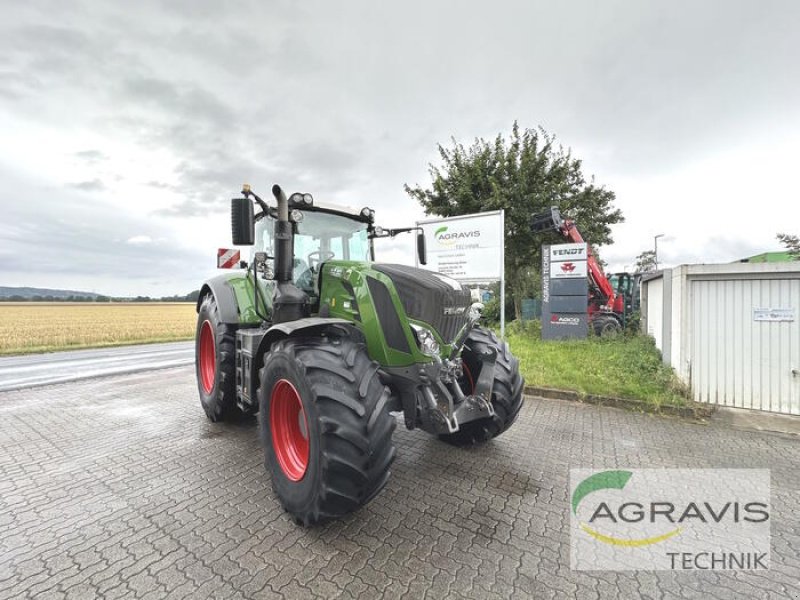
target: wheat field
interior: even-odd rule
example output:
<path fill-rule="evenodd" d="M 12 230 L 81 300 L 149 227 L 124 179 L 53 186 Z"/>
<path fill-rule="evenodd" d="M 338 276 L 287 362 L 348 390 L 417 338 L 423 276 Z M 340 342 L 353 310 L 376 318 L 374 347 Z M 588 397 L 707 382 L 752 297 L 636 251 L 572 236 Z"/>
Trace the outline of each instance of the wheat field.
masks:
<path fill-rule="evenodd" d="M 195 305 L 190 303 L 86 303 L 2 302 L 0 306 L 0 355 L 19 354 L 83 348 L 192 339 L 195 333 L 196 319 Z"/>

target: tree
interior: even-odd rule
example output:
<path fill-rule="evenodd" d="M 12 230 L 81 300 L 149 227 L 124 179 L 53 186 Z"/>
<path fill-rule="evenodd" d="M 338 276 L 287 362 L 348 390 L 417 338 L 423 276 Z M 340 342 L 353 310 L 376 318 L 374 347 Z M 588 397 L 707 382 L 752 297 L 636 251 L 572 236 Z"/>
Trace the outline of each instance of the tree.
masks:
<path fill-rule="evenodd" d="M 783 233 L 779 233 L 776 237 L 787 249 L 789 253 L 793 258 L 795 260 L 800 260 L 800 237 L 796 235 L 792 235 Z"/>
<path fill-rule="evenodd" d="M 656 256 L 654 249 L 644 251 L 636 257 L 636 261 L 635 268 L 636 272 L 652 272 L 657 269 Z"/>
<path fill-rule="evenodd" d="M 477 138 L 468 149 L 453 138 L 450 149 L 438 144 L 441 166 L 429 165 L 431 188 L 405 186 L 405 191 L 422 205 L 426 214 L 447 217 L 500 209 L 505 209 L 505 271 L 510 293 L 513 298 L 516 317 L 520 318 L 522 299 L 531 281 L 537 281 L 541 270 L 541 245 L 548 242 L 563 243 L 563 239 L 554 232 L 550 236 L 534 235 L 530 228 L 531 216 L 552 206 L 558 206 L 564 214 L 577 222 L 584 237 L 596 246 L 611 242 L 610 225 L 624 221 L 621 212 L 611 206 L 616 196 L 613 192 L 595 184 L 594 179 L 586 180 L 581 170 L 582 162 L 573 157 L 570 151 L 556 145 L 554 137 L 541 128 L 521 130 L 515 121 L 509 139 L 500 134 L 492 142 Z"/>

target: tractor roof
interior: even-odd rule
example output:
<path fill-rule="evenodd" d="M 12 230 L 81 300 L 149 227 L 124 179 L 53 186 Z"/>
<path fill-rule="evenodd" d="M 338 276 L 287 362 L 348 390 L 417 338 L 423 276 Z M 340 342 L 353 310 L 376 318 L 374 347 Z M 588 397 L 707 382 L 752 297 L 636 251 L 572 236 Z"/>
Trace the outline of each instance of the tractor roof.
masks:
<path fill-rule="evenodd" d="M 367 206 L 360 209 L 356 209 L 350 206 L 342 205 L 314 200 L 313 206 L 296 206 L 300 211 L 325 212 L 341 215 L 365 223 L 371 223 L 374 219 L 374 212 L 370 208 L 371 215 L 365 215 L 361 213 Z"/>
<path fill-rule="evenodd" d="M 348 205 L 344 205 L 338 204 L 322 201 L 323 202 L 314 200 L 314 206 L 322 210 L 341 213 L 345 214 L 358 215 L 360 214 L 360 210 Z"/>

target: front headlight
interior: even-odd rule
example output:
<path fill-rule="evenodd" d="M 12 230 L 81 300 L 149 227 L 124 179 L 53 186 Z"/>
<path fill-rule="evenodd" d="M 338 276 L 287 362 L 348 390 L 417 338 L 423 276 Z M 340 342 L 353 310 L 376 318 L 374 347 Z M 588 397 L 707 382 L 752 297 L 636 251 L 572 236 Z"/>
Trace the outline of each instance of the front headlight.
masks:
<path fill-rule="evenodd" d="M 433 334 L 429 329 L 419 325 L 411 323 L 411 327 L 415 334 L 417 344 L 421 352 L 430 356 L 438 356 L 440 352 L 440 347 Z"/>

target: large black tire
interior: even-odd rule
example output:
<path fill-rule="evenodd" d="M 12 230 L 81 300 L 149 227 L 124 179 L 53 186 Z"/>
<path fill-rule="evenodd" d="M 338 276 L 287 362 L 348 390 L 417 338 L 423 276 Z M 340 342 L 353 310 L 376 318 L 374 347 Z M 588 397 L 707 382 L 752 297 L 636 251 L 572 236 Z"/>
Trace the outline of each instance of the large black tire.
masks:
<path fill-rule="evenodd" d="M 207 416 L 213 422 L 242 418 L 242 412 L 238 409 L 236 401 L 235 344 L 235 327 L 222 322 L 219 315 L 219 310 L 213 294 L 208 294 L 202 300 L 198 313 L 195 354 L 196 374 L 201 404 Z"/>
<path fill-rule="evenodd" d="M 609 314 L 599 314 L 592 319 L 591 325 L 595 335 L 599 337 L 608 338 L 612 338 L 618 336 L 622 331 L 622 326 L 618 319 L 614 316 Z"/>
<path fill-rule="evenodd" d="M 395 451 L 391 436 L 397 423 L 387 410 L 389 391 L 381 382 L 378 375 L 379 365 L 370 359 L 364 345 L 344 336 L 287 338 L 274 344 L 267 355 L 260 373 L 259 403 L 260 407 L 260 430 L 264 446 L 266 467 L 271 474 L 273 487 L 282 505 L 298 523 L 308 526 L 353 512 L 371 500 L 388 481 Z M 284 413 L 292 403 L 299 405 L 293 413 Z"/>
<path fill-rule="evenodd" d="M 494 369 L 494 379 L 491 402 L 495 412 L 495 417 L 465 423 L 456 433 L 439 435 L 439 439 L 456 446 L 473 446 L 482 444 L 500 435 L 514 423 L 518 416 L 523 403 L 524 380 L 520 374 L 518 359 L 512 355 L 506 343 L 499 340 L 493 332 L 476 326 L 468 336 L 462 355 L 464 370 L 464 376 L 460 384 L 465 393 L 472 393 L 483 366 L 480 356 L 489 349 L 496 349 L 497 357 Z"/>

